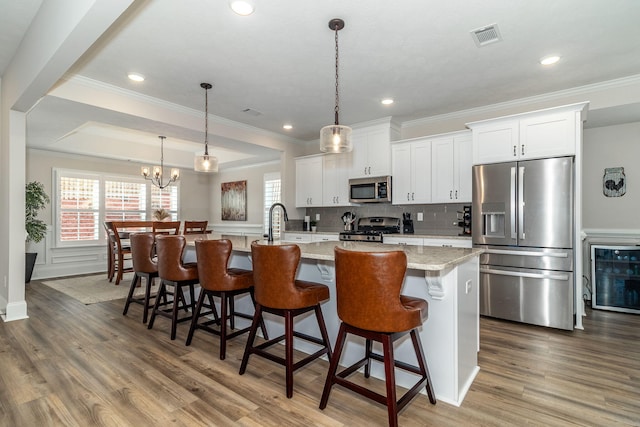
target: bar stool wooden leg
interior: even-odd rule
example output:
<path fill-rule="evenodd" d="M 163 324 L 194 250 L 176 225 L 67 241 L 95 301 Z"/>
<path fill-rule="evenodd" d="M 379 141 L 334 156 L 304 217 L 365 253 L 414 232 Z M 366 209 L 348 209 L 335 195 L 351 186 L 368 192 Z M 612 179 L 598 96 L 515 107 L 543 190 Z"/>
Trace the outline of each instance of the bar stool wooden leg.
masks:
<path fill-rule="evenodd" d="M 390 334 L 382 334 L 382 340 L 383 348 L 386 391 L 386 403 L 388 411 L 388 419 L 390 427 L 397 427 L 398 423 L 397 414 L 397 409 L 396 390 L 394 366 L 394 352 Z"/>
<path fill-rule="evenodd" d="M 263 322 L 262 315 L 262 307 L 260 304 L 256 304 L 254 316 L 248 338 L 240 368 L 239 373 L 241 376 L 245 373 L 248 361 L 253 348 L 258 325 Z"/>

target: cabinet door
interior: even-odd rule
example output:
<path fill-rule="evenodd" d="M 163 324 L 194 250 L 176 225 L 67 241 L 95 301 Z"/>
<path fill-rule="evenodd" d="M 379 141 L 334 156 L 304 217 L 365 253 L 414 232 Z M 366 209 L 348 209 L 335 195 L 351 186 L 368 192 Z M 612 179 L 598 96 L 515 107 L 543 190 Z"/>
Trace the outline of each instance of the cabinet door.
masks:
<path fill-rule="evenodd" d="M 312 241 L 312 237 L 310 233 L 295 233 L 285 232 L 284 235 L 283 241 L 290 242 L 298 242 L 302 243 L 306 242 L 310 242 Z"/>
<path fill-rule="evenodd" d="M 518 146 L 519 144 L 518 121 L 514 119 L 513 121 L 509 121 L 488 125 L 473 127 L 473 164 L 480 164 L 493 163 L 517 160 L 519 156 Z"/>
<path fill-rule="evenodd" d="M 401 144 L 394 144 L 392 147 L 392 204 L 406 204 L 411 202 L 411 193 L 412 189 L 411 184 L 411 143 L 405 143 Z"/>
<path fill-rule="evenodd" d="M 352 166 L 350 174 L 350 178 L 356 178 L 368 176 L 380 176 L 389 175 L 391 171 L 390 150 L 390 131 L 388 126 L 381 126 L 376 129 L 359 129 L 354 131 L 352 135 L 353 150 L 352 155 Z"/>
<path fill-rule="evenodd" d="M 463 203 L 471 203 L 472 199 L 472 147 L 471 134 L 464 136 L 459 136 L 454 138 L 454 198 L 456 202 Z"/>
<path fill-rule="evenodd" d="M 428 140 L 412 142 L 411 149 L 411 203 L 432 203 L 432 175 L 431 171 L 432 163 L 432 142 Z"/>
<path fill-rule="evenodd" d="M 380 176 L 389 175 L 391 172 L 390 149 L 390 136 L 389 129 L 382 129 L 369 132 L 367 145 L 369 150 L 368 155 L 368 175 L 373 176 Z"/>
<path fill-rule="evenodd" d="M 353 146 L 352 157 L 352 168 L 350 172 L 350 177 L 355 178 L 363 177 L 368 175 L 369 162 L 368 157 L 369 148 L 368 143 L 368 132 L 361 130 L 355 130 L 352 134 L 352 142 Z"/>
<path fill-rule="evenodd" d="M 342 154 L 329 154 L 323 156 L 323 206 L 349 206 L 349 188 L 348 179 L 351 162 L 351 153 L 344 153 Z"/>
<path fill-rule="evenodd" d="M 396 236 L 387 236 L 385 235 L 383 239 L 383 243 L 386 244 L 406 245 L 410 245 L 423 246 L 423 239 L 414 237 Z"/>
<path fill-rule="evenodd" d="M 454 192 L 454 139 L 451 137 L 432 140 L 432 201 L 435 203 L 449 203 L 455 201 Z"/>
<path fill-rule="evenodd" d="M 310 157 L 296 159 L 296 207 L 320 206 L 322 203 L 323 190 L 322 181 L 322 169 L 323 165 L 321 156 Z"/>
<path fill-rule="evenodd" d="M 524 119 L 520 121 L 520 160 L 529 159 L 552 157 L 568 155 L 574 155 L 576 151 L 575 116 L 575 112 L 563 112 Z"/>

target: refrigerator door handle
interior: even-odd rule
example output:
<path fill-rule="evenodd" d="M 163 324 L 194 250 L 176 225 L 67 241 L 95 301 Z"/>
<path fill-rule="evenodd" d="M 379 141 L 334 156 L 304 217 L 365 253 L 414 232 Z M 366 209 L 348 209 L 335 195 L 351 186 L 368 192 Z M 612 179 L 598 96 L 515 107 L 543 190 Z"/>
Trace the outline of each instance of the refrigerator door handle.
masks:
<path fill-rule="evenodd" d="M 565 281 L 569 280 L 569 274 L 543 274 L 535 273 L 519 272 L 500 270 L 493 269 L 487 268 L 480 268 L 480 273 L 492 274 L 499 275 L 521 277 L 539 279 L 548 279 Z"/>
<path fill-rule="evenodd" d="M 516 228 L 516 176 L 515 167 L 511 167 L 510 170 L 510 230 L 512 239 L 517 239 Z"/>
<path fill-rule="evenodd" d="M 518 175 L 518 229 L 520 233 L 520 239 L 523 240 L 525 239 L 524 216 L 524 181 L 525 167 L 520 165 Z"/>
<path fill-rule="evenodd" d="M 507 255 L 525 256 L 540 257 L 563 258 L 568 258 L 568 252 L 555 252 L 551 253 L 528 251 L 515 251 L 507 250 L 491 249 L 487 249 L 483 252 L 486 254 Z"/>

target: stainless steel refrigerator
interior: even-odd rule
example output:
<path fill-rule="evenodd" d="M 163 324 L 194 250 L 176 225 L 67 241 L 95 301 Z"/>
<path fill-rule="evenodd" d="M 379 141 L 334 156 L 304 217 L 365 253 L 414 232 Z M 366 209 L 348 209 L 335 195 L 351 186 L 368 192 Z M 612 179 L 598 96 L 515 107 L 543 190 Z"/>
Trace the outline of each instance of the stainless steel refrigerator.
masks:
<path fill-rule="evenodd" d="M 473 173 L 472 237 L 474 246 L 486 249 L 480 260 L 480 313 L 483 315 L 527 323 L 570 330 L 574 323 L 574 252 L 573 248 L 574 204 L 574 157 L 569 157 L 553 158 L 474 166 Z"/>

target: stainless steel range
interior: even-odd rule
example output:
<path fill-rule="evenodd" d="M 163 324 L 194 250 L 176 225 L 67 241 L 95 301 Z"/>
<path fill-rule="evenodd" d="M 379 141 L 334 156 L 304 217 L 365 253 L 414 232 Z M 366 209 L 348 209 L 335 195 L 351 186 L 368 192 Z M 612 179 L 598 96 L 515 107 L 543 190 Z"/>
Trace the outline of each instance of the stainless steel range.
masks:
<path fill-rule="evenodd" d="M 354 241 L 383 242 L 383 234 L 395 234 L 400 233 L 400 219 L 392 217 L 365 217 L 359 219 L 357 223 L 357 230 L 340 232 L 339 239 L 342 241 Z"/>

